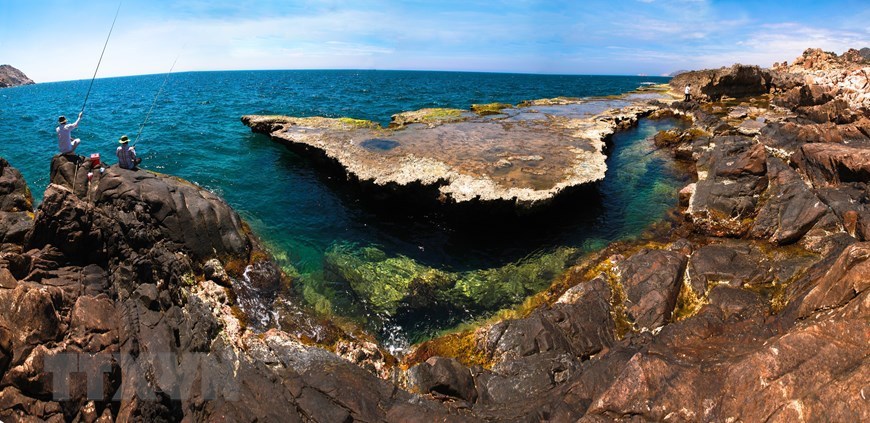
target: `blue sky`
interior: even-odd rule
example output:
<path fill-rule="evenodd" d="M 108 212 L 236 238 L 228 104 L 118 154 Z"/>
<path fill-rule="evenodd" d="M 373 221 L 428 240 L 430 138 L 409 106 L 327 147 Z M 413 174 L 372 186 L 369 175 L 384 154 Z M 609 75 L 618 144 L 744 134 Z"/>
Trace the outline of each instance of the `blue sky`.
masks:
<path fill-rule="evenodd" d="M 665 74 L 675 70 L 717 67 L 737 62 L 767 66 L 776 61 L 792 60 L 809 46 L 842 53 L 848 47 L 870 47 L 870 2 L 862 1 L 762 1 L 662 0 L 588 1 L 478 0 L 380 1 L 125 0 L 98 76 L 103 77 L 167 72 L 177 56 L 176 71 L 256 69 L 314 69 L 335 68 L 448 70 L 577 74 Z M 116 9 L 118 1 L 0 0 L 0 64 L 10 63 L 38 82 L 91 78 Z"/>

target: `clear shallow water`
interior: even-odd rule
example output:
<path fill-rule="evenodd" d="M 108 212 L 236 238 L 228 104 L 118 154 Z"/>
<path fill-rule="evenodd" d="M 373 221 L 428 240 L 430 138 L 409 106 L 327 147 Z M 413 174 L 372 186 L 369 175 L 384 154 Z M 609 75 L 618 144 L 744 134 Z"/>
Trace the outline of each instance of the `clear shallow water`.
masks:
<path fill-rule="evenodd" d="M 576 205 L 577 213 L 566 213 L 547 225 L 475 231 L 461 230 L 437 220 L 424 217 L 384 216 L 362 206 L 359 198 L 331 177 L 312 168 L 308 162 L 242 125 L 238 118 L 244 114 L 278 114 L 304 116 L 353 117 L 387 123 L 393 113 L 427 107 L 467 108 L 473 103 L 517 103 L 523 100 L 560 96 L 583 97 L 619 94 L 637 88 L 643 81 L 666 82 L 665 78 L 641 77 L 569 76 L 386 71 L 245 71 L 171 74 L 137 148 L 146 169 L 173 174 L 194 182 L 223 196 L 252 226 L 283 263 L 294 266 L 311 289 L 327 288 L 340 297 L 332 301 L 333 312 L 364 318 L 367 310 L 355 303 L 346 281 L 323 278 L 324 253 L 337 246 L 376 247 L 389 257 L 407 257 L 422 265 L 459 273 L 516 263 L 531 255 L 547 254 L 558 247 L 597 248 L 610 241 L 636 235 L 676 203 L 676 191 L 683 183 L 666 158 L 651 152 L 651 143 L 643 140 L 669 123 L 645 121 L 639 128 L 616 136 L 608 176 L 599 186 L 600 200 Z M 74 117 L 80 108 L 89 80 L 41 84 L 0 90 L 0 154 L 23 172 L 38 202 L 47 184 L 49 160 L 56 151 L 55 127 L 58 114 Z M 98 152 L 112 164 L 118 137 L 124 134 L 134 137 L 165 75 L 97 79 L 83 121 L 75 134 L 83 140 L 78 154 Z M 385 337 L 385 327 L 399 325 L 400 337 L 416 339 L 481 313 L 478 309 L 424 322 L 420 315 L 392 316 L 396 324 L 372 326 Z"/>

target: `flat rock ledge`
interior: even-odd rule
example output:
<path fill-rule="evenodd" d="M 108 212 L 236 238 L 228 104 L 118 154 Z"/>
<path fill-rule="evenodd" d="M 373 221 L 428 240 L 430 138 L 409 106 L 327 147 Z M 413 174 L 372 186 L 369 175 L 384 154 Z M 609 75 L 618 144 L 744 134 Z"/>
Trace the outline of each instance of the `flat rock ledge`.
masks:
<path fill-rule="evenodd" d="M 617 99 L 597 99 L 589 100 L 560 98 L 525 102 L 515 107 L 506 104 L 474 105 L 470 111 L 454 109 L 426 109 L 394 115 L 389 128 L 384 128 L 372 122 L 346 118 L 300 117 L 249 115 L 241 117 L 244 124 L 299 153 L 337 163 L 352 180 L 399 194 L 422 187 L 431 198 L 425 199 L 447 204 L 504 202 L 519 210 L 530 210 L 548 204 L 562 192 L 604 179 L 606 169 L 605 141 L 617 130 L 634 125 L 639 117 L 658 109 L 656 100 L 665 100 L 664 94 L 653 91 L 632 93 Z"/>

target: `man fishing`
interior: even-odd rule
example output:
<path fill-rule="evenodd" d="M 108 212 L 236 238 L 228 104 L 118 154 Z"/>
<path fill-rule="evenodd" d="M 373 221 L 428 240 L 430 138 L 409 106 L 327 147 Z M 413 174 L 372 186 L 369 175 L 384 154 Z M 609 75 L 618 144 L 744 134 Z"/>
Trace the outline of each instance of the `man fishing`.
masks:
<path fill-rule="evenodd" d="M 116 154 L 118 159 L 118 163 L 121 168 L 132 170 L 141 162 L 141 159 L 136 156 L 135 148 L 130 146 L 129 145 L 129 138 L 124 134 L 119 141 L 120 146 L 116 150 Z"/>
<path fill-rule="evenodd" d="M 58 136 L 58 147 L 61 154 L 69 154 L 74 153 L 81 140 L 77 138 L 72 140 L 71 136 L 71 132 L 78 127 L 78 125 L 82 116 L 82 112 L 80 112 L 76 121 L 69 125 L 65 116 L 60 116 L 58 120 L 58 126 L 55 128 Z"/>

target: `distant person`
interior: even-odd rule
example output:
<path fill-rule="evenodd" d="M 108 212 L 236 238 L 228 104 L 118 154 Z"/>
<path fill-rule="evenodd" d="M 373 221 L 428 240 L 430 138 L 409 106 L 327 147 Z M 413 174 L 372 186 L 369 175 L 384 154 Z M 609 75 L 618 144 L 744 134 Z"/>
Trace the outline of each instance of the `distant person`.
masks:
<path fill-rule="evenodd" d="M 71 124 L 67 124 L 67 120 L 65 116 L 60 116 L 58 120 L 58 126 L 55 128 L 58 136 L 58 147 L 61 154 L 69 154 L 74 153 L 77 147 L 80 143 L 80 139 L 71 139 L 71 133 L 78 125 L 83 114 L 80 112 L 76 121 Z"/>
<path fill-rule="evenodd" d="M 119 140 L 120 146 L 117 147 L 116 154 L 118 159 L 118 163 L 121 168 L 134 170 L 141 161 L 136 155 L 134 147 L 129 147 L 129 138 L 124 134 Z"/>
<path fill-rule="evenodd" d="M 687 84 L 684 91 L 685 95 L 684 101 L 687 102 L 691 101 L 691 84 Z"/>

